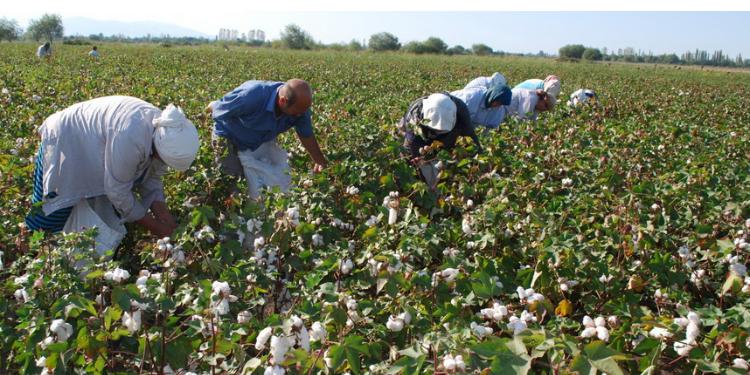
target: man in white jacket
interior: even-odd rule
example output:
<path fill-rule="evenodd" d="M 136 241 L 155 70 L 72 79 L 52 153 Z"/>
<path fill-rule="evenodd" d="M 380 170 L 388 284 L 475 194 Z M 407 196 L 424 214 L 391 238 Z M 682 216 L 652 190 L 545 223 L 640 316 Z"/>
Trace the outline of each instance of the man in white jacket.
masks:
<path fill-rule="evenodd" d="M 28 229 L 54 232 L 62 230 L 74 206 L 83 199 L 106 196 L 122 221 L 138 223 L 160 238 L 169 236 L 177 226 L 166 205 L 161 177 L 166 171 L 167 166 L 180 171 L 186 171 L 195 158 L 199 147 L 199 140 L 196 128 L 177 107 L 170 105 L 163 111 L 140 99 L 124 96 L 112 96 L 99 98 L 76 104 L 48 117 L 39 129 L 41 144 L 36 163 L 32 202 L 35 206 L 25 220 Z"/>

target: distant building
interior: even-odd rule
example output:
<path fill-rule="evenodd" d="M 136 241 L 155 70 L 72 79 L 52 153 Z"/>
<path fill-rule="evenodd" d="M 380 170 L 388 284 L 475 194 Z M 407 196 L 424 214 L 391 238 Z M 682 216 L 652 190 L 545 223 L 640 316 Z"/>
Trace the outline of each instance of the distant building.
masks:
<path fill-rule="evenodd" d="M 264 42 L 265 40 L 265 33 L 263 30 L 257 29 L 251 29 L 247 34 L 247 41 L 251 42 L 253 41 L 257 41 Z"/>
<path fill-rule="evenodd" d="M 239 35 L 238 31 L 233 29 L 227 29 L 221 28 L 219 32 L 218 39 L 218 40 L 223 41 L 234 41 L 238 39 Z"/>

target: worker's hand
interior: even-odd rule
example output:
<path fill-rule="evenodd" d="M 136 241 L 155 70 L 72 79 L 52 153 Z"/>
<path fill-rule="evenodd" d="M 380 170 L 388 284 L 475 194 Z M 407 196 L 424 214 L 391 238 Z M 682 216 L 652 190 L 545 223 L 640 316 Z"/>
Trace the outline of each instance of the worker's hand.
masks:
<path fill-rule="evenodd" d="M 212 102 L 209 102 L 207 106 L 204 108 L 204 112 L 210 114 L 211 114 L 213 110 L 212 106 Z"/>
<path fill-rule="evenodd" d="M 313 168 L 313 172 L 316 173 L 320 173 L 324 170 L 326 166 L 321 164 L 316 163 Z"/>
<path fill-rule="evenodd" d="M 424 163 L 424 159 L 420 156 L 419 156 L 411 159 L 410 162 L 415 166 L 420 166 Z"/>
<path fill-rule="evenodd" d="M 174 231 L 177 227 L 177 224 L 173 216 L 170 212 L 165 202 L 154 201 L 150 207 L 153 214 L 156 220 L 161 223 L 165 225 L 170 231 Z"/>
<path fill-rule="evenodd" d="M 146 214 L 144 217 L 136 221 L 136 223 L 142 226 L 146 229 L 151 233 L 159 238 L 170 237 L 174 229 L 170 226 L 156 219 L 150 214 Z"/>

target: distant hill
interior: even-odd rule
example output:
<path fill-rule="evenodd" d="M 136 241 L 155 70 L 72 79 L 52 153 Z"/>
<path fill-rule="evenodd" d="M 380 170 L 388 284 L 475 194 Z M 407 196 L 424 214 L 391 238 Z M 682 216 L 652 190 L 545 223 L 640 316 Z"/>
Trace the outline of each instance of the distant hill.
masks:
<path fill-rule="evenodd" d="M 198 37 L 213 38 L 213 35 L 209 35 L 195 30 L 171 24 L 149 21 L 126 22 L 114 21 L 98 20 L 80 17 L 63 18 L 64 32 L 66 36 L 79 35 L 86 36 L 100 33 L 106 36 L 113 35 L 123 35 L 129 37 L 142 37 L 149 34 L 156 37 L 163 35 L 168 35 L 174 37 Z"/>

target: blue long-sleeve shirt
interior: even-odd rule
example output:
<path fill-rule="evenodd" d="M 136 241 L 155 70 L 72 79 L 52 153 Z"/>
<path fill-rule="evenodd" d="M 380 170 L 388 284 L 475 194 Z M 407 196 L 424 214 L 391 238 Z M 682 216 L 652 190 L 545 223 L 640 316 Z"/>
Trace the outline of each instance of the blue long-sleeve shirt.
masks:
<path fill-rule="evenodd" d="M 276 98 L 282 82 L 251 80 L 244 83 L 227 94 L 219 100 L 212 103 L 215 134 L 229 139 L 241 150 L 249 149 L 256 150 L 261 144 L 273 140 L 280 134 L 294 127 L 299 137 L 310 137 L 314 135 L 311 118 L 311 113 L 309 109 L 303 114 L 299 116 L 292 116 L 284 114 L 277 116 L 275 112 Z"/>

